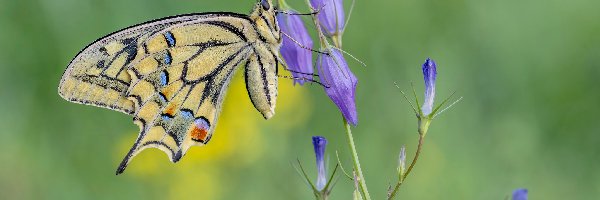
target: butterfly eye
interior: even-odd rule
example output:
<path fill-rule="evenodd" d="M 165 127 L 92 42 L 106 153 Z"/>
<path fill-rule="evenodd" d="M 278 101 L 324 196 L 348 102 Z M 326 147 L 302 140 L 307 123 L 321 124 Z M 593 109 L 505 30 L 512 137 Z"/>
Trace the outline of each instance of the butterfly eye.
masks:
<path fill-rule="evenodd" d="M 261 4 L 264 10 L 269 10 L 270 8 L 270 2 L 269 4 L 268 0 L 261 0 Z"/>

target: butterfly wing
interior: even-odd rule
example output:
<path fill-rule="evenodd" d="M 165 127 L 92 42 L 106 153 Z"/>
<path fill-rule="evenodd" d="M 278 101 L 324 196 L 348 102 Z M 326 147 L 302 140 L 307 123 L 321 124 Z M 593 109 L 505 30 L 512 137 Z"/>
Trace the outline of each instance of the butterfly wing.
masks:
<path fill-rule="evenodd" d="M 134 122 L 140 127 L 140 133 L 132 148 L 125 157 L 117 170 L 117 174 L 122 173 L 132 158 L 146 148 L 158 148 L 165 152 L 173 162 L 177 162 L 191 146 L 204 144 L 209 141 L 217 121 L 225 91 L 238 65 L 248 60 L 253 51 L 252 44 L 248 42 L 248 37 L 256 37 L 256 33 L 251 31 L 252 25 L 247 16 L 233 13 L 212 13 L 169 18 L 136 26 L 117 32 L 88 46 L 72 61 L 64 75 L 58 90 L 63 98 L 76 102 L 114 109 L 134 116 Z"/>
<path fill-rule="evenodd" d="M 218 16 L 167 28 L 150 36 L 144 44 L 146 51 L 146 55 L 128 69 L 131 79 L 131 84 L 125 95 L 134 102 L 134 121 L 140 128 L 140 135 L 131 149 L 117 170 L 117 174 L 122 172 L 133 157 L 138 153 L 147 148 L 157 148 L 163 150 L 168 155 L 172 162 L 177 162 L 191 146 L 206 144 L 210 139 L 219 115 L 223 98 L 231 78 L 239 65 L 247 60 L 253 51 L 252 44 L 247 42 L 247 34 L 244 30 L 251 25 L 248 19 L 228 16 Z"/>
<path fill-rule="evenodd" d="M 158 148 L 167 153 L 172 162 L 176 162 L 184 155 L 188 148 L 194 145 L 203 145 L 209 141 L 220 111 L 224 94 L 232 76 L 239 64 L 247 60 L 252 50 L 251 46 L 238 37 L 226 37 L 230 40 L 211 40 L 186 44 L 181 42 L 192 34 L 178 34 L 184 29 L 196 32 L 200 30 L 203 32 L 210 28 L 217 28 L 219 26 L 204 24 L 196 24 L 173 28 L 161 34 L 172 35 L 176 42 L 174 46 L 167 49 L 158 51 L 151 56 L 143 59 L 129 70 L 132 78 L 130 89 L 127 95 L 134 102 L 136 109 L 134 120 L 140 127 L 141 131 L 138 139 L 118 169 L 118 173 L 123 171 L 130 159 L 143 149 L 151 147 Z M 206 33 L 225 35 L 232 33 L 213 30 Z M 156 36 L 154 40 L 164 40 L 168 42 L 168 37 Z M 197 40 L 200 38 L 193 38 L 190 40 Z M 149 40 L 151 44 L 154 39 Z"/>
<path fill-rule="evenodd" d="M 79 52 L 77 56 L 71 61 L 63 75 L 58 90 L 60 96 L 69 101 L 79 103 L 112 109 L 128 114 L 132 114 L 134 110 L 132 101 L 126 99 L 125 94 L 130 83 L 130 76 L 125 70 L 134 60 L 144 54 L 144 50 L 141 45 L 149 36 L 158 31 L 171 26 L 200 19 L 204 17 L 203 15 L 187 15 L 172 17 L 136 25 L 113 33 L 97 40 Z"/>

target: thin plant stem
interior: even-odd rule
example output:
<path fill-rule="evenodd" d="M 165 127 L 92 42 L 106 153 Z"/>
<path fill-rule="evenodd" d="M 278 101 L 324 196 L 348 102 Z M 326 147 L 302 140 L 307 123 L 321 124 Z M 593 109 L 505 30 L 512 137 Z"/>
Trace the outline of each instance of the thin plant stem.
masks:
<path fill-rule="evenodd" d="M 415 165 L 419 157 L 420 153 L 422 149 L 422 147 L 424 140 L 424 135 L 420 135 L 418 145 L 417 150 L 415 154 L 415 156 L 409 167 L 403 177 L 404 181 L 405 180 Z"/>
<path fill-rule="evenodd" d="M 361 168 L 358 156 L 351 131 L 350 126 L 347 122 L 345 118 L 342 115 L 343 121 L 343 123 L 345 127 L 348 139 L 348 143 L 351 151 L 354 165 L 354 168 L 357 173 L 357 177 L 360 187 L 361 191 L 363 194 L 366 200 L 371 200 L 367 187 Z"/>
<path fill-rule="evenodd" d="M 406 172 L 402 175 L 401 175 L 400 179 L 397 184 L 396 184 L 394 189 L 390 194 L 388 198 L 388 200 L 392 200 L 395 196 L 398 190 L 404 181 L 410 173 L 415 165 L 419 157 L 422 147 L 424 141 L 424 137 L 425 135 L 421 133 L 419 133 L 419 140 L 416 152 L 415 151 L 415 155 L 409 167 Z"/>
<path fill-rule="evenodd" d="M 316 199 L 317 200 L 328 200 L 328 195 L 325 195 L 318 193 L 316 195 L 315 193 Z"/>
<path fill-rule="evenodd" d="M 341 170 L 345 176 L 351 180 L 354 180 L 354 178 L 348 174 L 344 168 L 343 167 L 340 160 L 339 156 L 338 151 L 336 151 L 336 155 L 338 164 L 339 165 Z"/>

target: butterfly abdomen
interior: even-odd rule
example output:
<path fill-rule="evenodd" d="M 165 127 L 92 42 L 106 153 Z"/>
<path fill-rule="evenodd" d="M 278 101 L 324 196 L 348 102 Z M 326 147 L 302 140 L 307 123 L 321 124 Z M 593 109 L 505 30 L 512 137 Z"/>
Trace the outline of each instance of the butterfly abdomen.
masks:
<path fill-rule="evenodd" d="M 250 16 L 254 33 L 249 35 L 254 36 L 253 41 L 253 52 L 246 64 L 245 69 L 245 76 L 246 86 L 251 100 L 255 108 L 262 114 L 265 119 L 269 119 L 275 114 L 275 110 L 277 95 L 277 64 L 279 48 L 281 43 L 281 35 L 279 27 L 277 23 L 273 6 L 270 5 L 270 2 L 263 1 L 255 6 L 254 12 Z"/>

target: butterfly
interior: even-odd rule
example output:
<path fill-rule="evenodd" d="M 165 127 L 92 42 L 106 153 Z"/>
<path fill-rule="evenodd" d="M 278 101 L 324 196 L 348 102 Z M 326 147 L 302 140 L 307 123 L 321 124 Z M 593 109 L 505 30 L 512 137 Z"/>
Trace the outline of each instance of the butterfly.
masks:
<path fill-rule="evenodd" d="M 165 152 L 173 163 L 179 161 L 191 146 L 201 146 L 207 144 L 210 140 L 219 116 L 224 96 L 233 75 L 241 65 L 245 63 L 244 67 L 246 87 L 251 101 L 256 109 L 267 119 L 273 117 L 277 95 L 278 54 L 281 42 L 281 33 L 275 17 L 276 12 L 271 0 L 259 0 L 249 15 L 226 12 L 217 12 L 179 15 L 151 21 L 122 29 L 97 40 L 83 49 L 69 64 L 61 79 L 58 90 L 61 97 L 72 102 L 101 107 L 119 111 L 133 116 L 133 120 L 140 130 L 138 138 L 117 169 L 116 174 L 122 174 L 134 156 L 148 148 L 157 148 Z"/>

